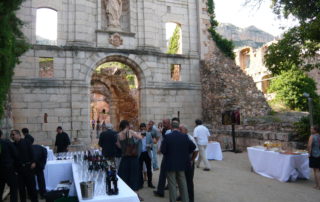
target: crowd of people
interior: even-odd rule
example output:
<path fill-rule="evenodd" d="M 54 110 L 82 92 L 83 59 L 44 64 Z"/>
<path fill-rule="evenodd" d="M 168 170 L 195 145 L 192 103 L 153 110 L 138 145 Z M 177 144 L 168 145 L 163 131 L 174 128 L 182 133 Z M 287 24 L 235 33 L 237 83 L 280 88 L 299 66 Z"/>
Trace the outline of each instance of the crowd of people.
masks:
<path fill-rule="evenodd" d="M 112 124 L 108 123 L 104 123 L 100 133 L 96 135 L 99 139 L 98 145 L 102 148 L 102 154 L 107 158 L 115 161 L 119 175 L 131 189 L 137 192 L 144 187 L 144 181 L 147 181 L 147 186 L 154 189 L 154 195 L 160 197 L 164 197 L 164 191 L 166 188 L 166 180 L 168 183 L 170 201 L 182 200 L 183 201 L 194 201 L 193 180 L 195 161 L 198 151 L 199 144 L 200 157 L 197 164 L 199 166 L 200 161 L 204 161 L 205 166 L 204 170 L 210 170 L 210 166 L 206 161 L 205 152 L 201 152 L 208 141 L 209 131 L 202 124 L 200 120 L 196 120 L 195 139 L 190 135 L 188 135 L 188 131 L 178 118 L 165 119 L 157 125 L 151 120 L 147 124 L 141 123 L 138 131 L 133 130 L 133 126 L 126 120 L 120 122 L 118 131 L 113 130 Z M 6 183 L 10 189 L 10 202 L 17 202 L 19 197 L 21 202 L 26 202 L 28 197 L 32 202 L 37 202 L 39 193 L 40 198 L 44 198 L 46 193 L 46 188 L 44 175 L 44 171 L 47 159 L 47 149 L 40 145 L 34 144 L 35 140 L 29 132 L 28 128 L 22 128 L 22 135 L 19 130 L 12 130 L 10 134 L 10 139 L 5 139 L 0 129 L 0 196 L 2 196 L 4 189 Z M 68 134 L 59 126 L 56 131 L 57 132 L 54 151 L 58 153 L 63 152 L 67 152 L 70 141 Z M 157 188 L 153 185 L 152 172 L 160 169 L 160 174 Z M 160 152 L 164 155 L 159 169 L 157 157 Z M 176 184 L 179 189 L 180 196 L 176 197 Z M 140 201 L 144 199 L 138 194 Z M 36 179 L 38 186 L 38 191 L 36 188 Z"/>
<path fill-rule="evenodd" d="M 3 137 L 3 133 L 0 129 L 0 201 L 2 201 L 2 197 L 6 183 L 10 189 L 10 202 L 18 202 L 18 193 L 21 202 L 26 202 L 28 197 L 33 202 L 38 202 L 38 193 L 41 198 L 45 198 L 46 190 L 46 185 L 44 175 L 44 171 L 47 160 L 47 149 L 40 145 L 34 144 L 34 139 L 27 128 L 23 128 L 21 131 L 17 130 L 12 130 L 10 134 L 10 139 L 6 139 Z M 56 148 L 55 147 L 56 152 L 66 152 L 69 144 L 70 146 L 70 141 L 68 136 L 62 129 L 62 127 L 58 126 L 55 144 Z M 38 192 L 36 188 L 36 179 L 38 186 Z"/>
<path fill-rule="evenodd" d="M 124 120 L 120 122 L 118 132 L 114 131 L 112 124 L 106 124 L 105 129 L 99 136 L 99 145 L 102 149 L 102 154 L 109 159 L 114 160 L 118 169 L 118 174 L 126 183 L 131 189 L 137 192 L 144 187 L 144 180 L 149 188 L 156 188 L 153 192 L 156 197 L 164 197 L 165 188 L 168 188 L 170 201 L 176 201 L 178 200 L 194 202 L 194 191 L 193 180 L 195 164 L 198 168 L 202 160 L 205 166 L 204 171 L 210 171 L 210 165 L 207 160 L 205 150 L 208 143 L 209 131 L 205 126 L 203 126 L 201 120 L 196 120 L 196 124 L 194 136 L 189 135 L 187 127 L 180 123 L 179 117 L 171 119 L 165 119 L 156 125 L 154 121 L 150 121 L 147 123 L 141 123 L 137 131 L 133 130 L 133 126 L 128 121 Z M 154 186 L 152 178 L 152 172 L 159 169 L 157 156 L 160 152 L 163 156 L 160 167 L 160 173 L 157 187 Z M 196 163 L 195 160 L 198 154 L 198 150 L 200 155 Z M 179 196 L 177 196 L 176 186 L 179 190 Z M 140 201 L 144 199 L 138 194 Z"/>

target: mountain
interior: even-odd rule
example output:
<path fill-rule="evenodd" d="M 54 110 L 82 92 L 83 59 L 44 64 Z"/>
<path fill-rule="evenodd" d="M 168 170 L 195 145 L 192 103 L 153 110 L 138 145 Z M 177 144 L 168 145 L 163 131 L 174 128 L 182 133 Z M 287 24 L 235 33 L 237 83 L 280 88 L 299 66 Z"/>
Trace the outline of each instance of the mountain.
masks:
<path fill-rule="evenodd" d="M 226 38 L 233 41 L 236 48 L 244 46 L 250 46 L 254 48 L 258 48 L 262 46 L 264 44 L 271 41 L 275 38 L 274 36 L 262 30 L 261 30 L 254 26 L 250 26 L 246 28 L 240 28 L 232 24 L 226 23 L 221 23 L 217 28 L 217 32 L 219 33 Z"/>

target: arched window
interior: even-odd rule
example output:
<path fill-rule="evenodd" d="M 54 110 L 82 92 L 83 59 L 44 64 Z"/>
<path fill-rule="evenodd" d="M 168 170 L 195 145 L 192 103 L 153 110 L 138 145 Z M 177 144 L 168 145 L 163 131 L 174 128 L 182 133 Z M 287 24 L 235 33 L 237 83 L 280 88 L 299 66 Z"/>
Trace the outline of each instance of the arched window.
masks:
<path fill-rule="evenodd" d="M 243 71 L 244 71 L 250 67 L 250 48 L 246 48 L 242 50 L 241 49 L 240 56 L 240 66 Z"/>
<path fill-rule="evenodd" d="M 181 25 L 172 22 L 168 22 L 167 24 L 166 22 L 166 35 L 167 53 L 170 54 L 182 54 L 182 36 Z"/>
<path fill-rule="evenodd" d="M 57 11 L 54 10 L 49 8 L 38 8 L 36 14 L 36 43 L 40 44 L 49 45 L 56 45 L 57 43 Z"/>

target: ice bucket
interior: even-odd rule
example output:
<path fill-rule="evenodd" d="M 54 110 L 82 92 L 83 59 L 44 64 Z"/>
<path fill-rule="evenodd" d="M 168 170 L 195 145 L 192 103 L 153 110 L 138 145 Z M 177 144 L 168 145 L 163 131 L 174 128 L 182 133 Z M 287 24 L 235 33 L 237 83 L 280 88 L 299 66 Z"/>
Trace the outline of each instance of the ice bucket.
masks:
<path fill-rule="evenodd" d="M 94 187 L 95 183 L 92 181 L 88 181 L 86 182 L 82 182 L 80 183 L 80 187 L 81 191 L 82 199 L 86 200 L 87 199 L 92 199 L 94 195 Z"/>

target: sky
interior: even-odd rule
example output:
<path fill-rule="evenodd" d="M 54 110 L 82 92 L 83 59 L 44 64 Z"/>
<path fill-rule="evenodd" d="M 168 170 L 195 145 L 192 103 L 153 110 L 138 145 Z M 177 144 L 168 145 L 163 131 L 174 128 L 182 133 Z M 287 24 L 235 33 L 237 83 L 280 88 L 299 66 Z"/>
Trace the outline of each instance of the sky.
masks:
<path fill-rule="evenodd" d="M 36 27 L 36 35 L 42 37 L 46 39 L 52 40 L 56 40 L 57 38 L 57 12 L 51 9 L 43 8 L 37 10 Z"/>
<path fill-rule="evenodd" d="M 279 27 L 286 27 L 286 29 L 290 28 L 296 23 L 293 19 L 287 20 L 283 19 L 283 20 L 278 19 L 276 15 L 272 11 L 270 7 L 271 3 L 271 0 L 265 0 L 259 8 L 248 5 L 249 6 L 244 6 L 245 0 L 214 0 L 215 4 L 215 8 L 216 18 L 220 23 L 230 23 L 242 28 L 244 28 L 253 25 L 260 29 L 269 33 L 275 36 L 281 35 L 285 31 Z"/>

